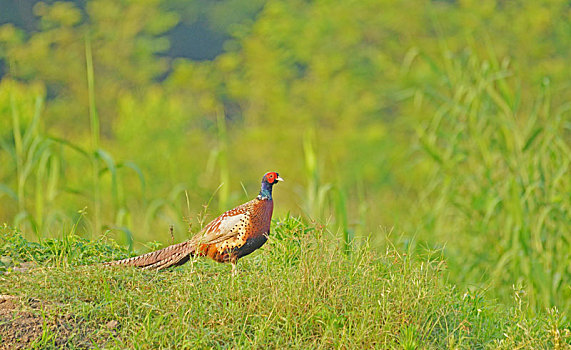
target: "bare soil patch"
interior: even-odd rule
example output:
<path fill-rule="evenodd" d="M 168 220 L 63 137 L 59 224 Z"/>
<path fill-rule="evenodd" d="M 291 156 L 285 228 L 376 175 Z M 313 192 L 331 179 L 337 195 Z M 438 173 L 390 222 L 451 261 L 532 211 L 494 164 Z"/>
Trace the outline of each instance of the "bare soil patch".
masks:
<path fill-rule="evenodd" d="M 0 295 L 0 350 L 9 349 L 22 349 L 41 344 L 61 348 L 65 348 L 72 345 L 76 348 L 91 348 L 96 343 L 89 336 L 94 334 L 85 326 L 83 321 L 70 315 L 63 315 L 54 316 L 45 311 L 45 305 L 36 299 L 30 299 L 23 303 L 16 297 L 8 295 Z"/>

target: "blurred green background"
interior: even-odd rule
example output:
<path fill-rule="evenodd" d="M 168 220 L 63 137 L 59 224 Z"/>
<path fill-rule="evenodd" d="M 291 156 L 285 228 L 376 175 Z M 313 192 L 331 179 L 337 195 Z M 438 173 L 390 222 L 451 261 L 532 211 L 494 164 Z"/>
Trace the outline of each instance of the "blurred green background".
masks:
<path fill-rule="evenodd" d="M 571 7 L 566 0 L 509 1 L 421 1 L 347 0 L 318 1 L 95 0 L 65 1 L 0 0 L 0 220 L 38 239 L 62 235 L 76 225 L 79 232 L 93 239 L 104 233 L 132 247 L 149 240 L 170 243 L 169 225 L 174 224 L 177 242 L 197 231 L 204 220 L 256 196 L 263 173 L 274 169 L 287 180 L 276 188 L 276 218 L 296 214 L 327 225 L 348 246 L 355 237 L 368 238 L 380 248 L 394 242 L 422 255 L 442 251 L 449 265 L 451 281 L 465 288 L 484 288 L 502 301 L 512 297 L 514 290 L 526 293 L 535 309 L 555 306 L 571 311 Z"/>

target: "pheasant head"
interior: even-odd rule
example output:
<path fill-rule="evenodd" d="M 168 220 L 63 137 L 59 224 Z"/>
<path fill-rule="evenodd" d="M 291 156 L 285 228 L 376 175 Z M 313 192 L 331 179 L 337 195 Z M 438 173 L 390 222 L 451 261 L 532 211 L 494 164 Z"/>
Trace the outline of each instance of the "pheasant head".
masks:
<path fill-rule="evenodd" d="M 277 184 L 280 181 L 284 181 L 279 175 L 277 172 L 267 172 L 262 179 L 261 188 L 260 192 L 257 199 L 261 199 L 272 200 L 272 191 L 273 185 Z"/>

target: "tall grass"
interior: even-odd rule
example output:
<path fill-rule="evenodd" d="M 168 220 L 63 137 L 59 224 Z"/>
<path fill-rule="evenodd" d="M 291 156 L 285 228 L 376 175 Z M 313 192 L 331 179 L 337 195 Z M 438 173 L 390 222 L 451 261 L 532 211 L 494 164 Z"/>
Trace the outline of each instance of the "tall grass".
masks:
<path fill-rule="evenodd" d="M 90 151 L 71 140 L 52 136 L 45 132 L 42 115 L 44 104 L 44 97 L 36 92 L 24 89 L 15 82 L 3 80 L 3 88 L 9 96 L 8 106 L 0 106 L 0 115 L 9 119 L 8 128 L 10 134 L 4 134 L 0 139 L 0 150 L 3 156 L 7 156 L 0 173 L 5 180 L 0 185 L 0 195 L 5 196 L 7 201 L 13 201 L 13 205 L 3 205 L 4 208 L 14 208 L 10 214 L 12 224 L 32 233 L 39 239 L 62 226 L 70 226 L 76 217 L 82 218 L 87 233 L 101 233 L 103 229 L 120 231 L 128 244 L 132 245 L 133 239 L 129 212 L 121 179 L 121 169 L 128 170 L 139 178 L 144 191 L 144 178 L 141 170 L 132 162 L 116 162 L 110 154 L 99 146 L 99 121 L 94 107 L 91 113 L 91 136 L 93 149 Z M 83 173 L 84 162 L 92 169 L 91 184 L 88 177 L 76 175 Z M 89 215 L 78 215 L 76 210 L 87 207 Z M 88 76 L 89 85 L 92 90 L 92 71 Z M 86 202 L 84 198 L 89 198 L 91 202 Z M 91 54 L 90 50 L 86 48 L 86 53 Z M 33 109 L 28 105 L 33 102 Z M 101 209 L 105 204 L 106 210 Z M 36 96 L 33 100 L 29 96 Z"/>
<path fill-rule="evenodd" d="M 523 289 L 534 309 L 556 306 L 571 311 L 571 254 L 571 175 L 571 151 L 569 143 L 569 126 L 571 102 L 557 107 L 551 106 L 549 79 L 545 79 L 539 94 L 534 102 L 520 101 L 516 84 L 510 77 L 509 66 L 496 61 L 483 61 L 471 55 L 463 57 L 450 55 L 445 60 L 441 74 L 448 87 L 426 88 L 425 95 L 438 106 L 432 118 L 417 129 L 422 148 L 436 168 L 419 202 L 423 219 L 423 231 L 429 241 L 446 243 L 454 274 L 461 282 L 480 281 L 480 286 L 492 289 L 505 298 L 510 295 L 512 286 Z"/>
<path fill-rule="evenodd" d="M 218 203 L 220 212 L 225 212 L 228 208 L 228 203 L 230 188 L 230 179 L 228 163 L 228 140 L 226 116 L 222 109 L 218 109 L 216 117 L 217 117 L 218 141 L 218 157 L 220 172 L 220 182 L 221 186 L 218 191 L 218 195 L 219 199 Z"/>
<path fill-rule="evenodd" d="M 27 219 L 37 229 L 37 224 L 30 216 L 26 210 L 26 194 L 25 190 L 28 178 L 30 176 L 34 166 L 45 150 L 45 139 L 40 136 L 38 132 L 38 122 L 42 104 L 41 99 L 36 98 L 35 111 L 29 126 L 22 135 L 20 121 L 21 117 L 13 95 L 10 99 L 13 133 L 13 148 L 11 151 L 16 167 L 16 194 L 18 213 L 18 221 Z M 5 150 L 10 151 L 10 147 L 4 147 Z"/>
<path fill-rule="evenodd" d="M 88 33 L 85 38 L 85 52 L 86 66 L 87 88 L 89 100 L 89 116 L 90 124 L 91 146 L 91 152 L 87 153 L 89 156 L 92 170 L 93 192 L 94 222 L 94 228 L 95 232 L 99 232 L 102 226 L 101 199 L 100 171 L 99 158 L 109 160 L 109 157 L 97 157 L 105 154 L 100 152 L 100 124 L 95 102 L 95 85 L 94 78 L 93 57 L 89 35 Z M 116 178 L 114 175 L 112 179 L 114 190 L 116 187 Z"/>
<path fill-rule="evenodd" d="M 337 179 L 335 185 L 328 182 L 321 176 L 320 171 L 319 157 L 315 148 L 315 129 L 309 129 L 305 134 L 303 140 L 303 147 L 305 162 L 306 185 L 303 200 L 305 213 L 309 218 L 329 224 L 336 229 L 340 236 L 344 252 L 348 254 L 350 251 L 350 246 L 354 236 L 354 232 L 349 226 L 347 202 L 347 191 L 341 179 Z"/>
<path fill-rule="evenodd" d="M 15 183 L 13 187 L 8 183 L 2 184 L 3 192 L 7 193 L 15 203 L 16 210 L 14 215 L 13 224 L 29 228 L 39 238 L 53 222 L 61 218 L 61 213 L 51 207 L 58 193 L 58 189 L 61 185 L 61 153 L 56 142 L 48 137 L 42 132 L 41 123 L 41 116 L 43 105 L 43 98 L 36 95 L 34 109 L 25 108 L 16 97 L 14 89 L 9 89 L 10 99 L 10 115 L 12 138 L 0 140 L 0 150 L 9 155 L 15 174 Z M 33 116 L 22 116 L 22 110 L 33 110 Z M 6 170 L 11 168 L 9 162 L 2 164 Z"/>
<path fill-rule="evenodd" d="M 305 194 L 303 194 L 303 205 L 307 216 L 313 219 L 324 219 L 327 214 L 327 198 L 332 186 L 327 180 L 321 177 L 320 168 L 323 164 L 319 164 L 319 158 L 315 146 L 315 130 L 312 128 L 306 131 L 303 140 L 303 147 L 305 163 L 305 171 L 306 183 Z"/>

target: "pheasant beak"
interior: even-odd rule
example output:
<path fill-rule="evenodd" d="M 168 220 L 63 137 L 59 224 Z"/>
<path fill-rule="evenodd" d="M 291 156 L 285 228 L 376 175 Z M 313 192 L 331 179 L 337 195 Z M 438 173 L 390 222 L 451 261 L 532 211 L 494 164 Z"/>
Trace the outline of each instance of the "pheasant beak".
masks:
<path fill-rule="evenodd" d="M 284 181 L 284 179 L 279 176 L 276 178 L 276 181 Z"/>

